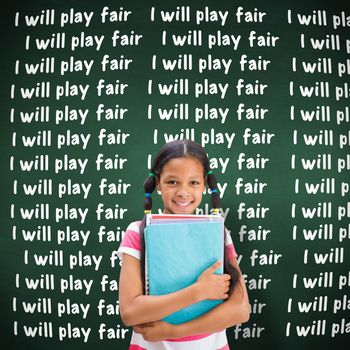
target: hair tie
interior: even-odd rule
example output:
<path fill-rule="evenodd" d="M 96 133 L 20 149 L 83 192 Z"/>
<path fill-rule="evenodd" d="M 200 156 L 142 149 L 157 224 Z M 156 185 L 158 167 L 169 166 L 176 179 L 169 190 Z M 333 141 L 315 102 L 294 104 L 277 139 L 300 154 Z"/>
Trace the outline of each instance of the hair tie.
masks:
<path fill-rule="evenodd" d="M 149 197 L 147 198 L 151 197 L 151 193 L 145 193 L 145 197 Z"/>
<path fill-rule="evenodd" d="M 218 208 L 214 208 L 213 211 L 215 213 L 219 213 L 220 211 L 220 209 Z"/>
<path fill-rule="evenodd" d="M 144 214 L 151 214 L 151 210 L 144 210 Z"/>
<path fill-rule="evenodd" d="M 213 171 L 211 170 L 207 172 L 207 176 L 213 174 Z"/>
<path fill-rule="evenodd" d="M 218 190 L 216 187 L 215 189 L 211 189 L 211 193 L 217 193 L 218 191 Z"/>
<path fill-rule="evenodd" d="M 149 175 L 149 177 L 155 177 L 155 174 L 152 172 L 150 172 Z"/>

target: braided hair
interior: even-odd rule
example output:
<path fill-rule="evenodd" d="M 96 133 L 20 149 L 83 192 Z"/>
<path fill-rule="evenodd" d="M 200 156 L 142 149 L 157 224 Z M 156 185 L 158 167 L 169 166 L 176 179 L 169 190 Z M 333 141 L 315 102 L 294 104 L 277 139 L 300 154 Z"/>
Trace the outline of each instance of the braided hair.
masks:
<path fill-rule="evenodd" d="M 213 171 L 210 170 L 208 157 L 203 147 L 193 141 L 184 139 L 186 140 L 177 140 L 167 143 L 161 148 L 153 162 L 153 164 L 150 172 L 144 183 L 144 190 L 145 194 L 144 203 L 144 210 L 145 214 L 140 227 L 141 253 L 141 274 L 143 285 L 145 287 L 145 247 L 144 232 L 146 225 L 146 214 L 150 213 L 152 208 L 152 199 L 151 195 L 156 188 L 157 183 L 157 179 L 159 180 L 164 165 L 172 159 L 183 157 L 192 157 L 198 159 L 203 166 L 204 171 L 203 175 L 211 191 L 211 204 L 214 212 L 219 212 L 220 206 L 220 196 L 217 187 L 217 181 Z M 224 247 L 224 272 L 231 275 L 230 294 L 239 281 L 239 272 L 230 262 L 228 258 L 226 249 Z M 229 234 L 225 230 L 225 235 Z"/>

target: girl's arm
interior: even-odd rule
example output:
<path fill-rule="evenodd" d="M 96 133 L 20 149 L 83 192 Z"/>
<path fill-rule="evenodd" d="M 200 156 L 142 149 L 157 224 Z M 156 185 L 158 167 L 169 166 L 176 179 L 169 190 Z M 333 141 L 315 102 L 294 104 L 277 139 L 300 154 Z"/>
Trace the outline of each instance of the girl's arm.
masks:
<path fill-rule="evenodd" d="M 198 318 L 191 321 L 175 327 L 175 337 L 180 337 L 197 334 L 206 333 L 212 333 L 226 329 L 235 325 L 243 323 L 249 320 L 250 312 L 250 305 L 244 280 L 236 259 L 231 261 L 231 263 L 240 273 L 239 283 L 237 284 L 229 298 L 223 303 L 219 305 L 207 313 Z"/>
<path fill-rule="evenodd" d="M 165 317 L 181 309 L 190 305 L 206 299 L 228 299 L 229 281 L 230 275 L 219 275 L 213 274 L 221 264 L 219 261 L 203 272 L 197 282 L 186 288 L 170 294 L 158 296 L 143 295 L 143 289 L 141 277 L 141 268 L 140 261 L 134 257 L 124 253 L 122 266 L 120 275 L 119 290 L 120 314 L 125 325 L 133 325 L 156 321 Z"/>
<path fill-rule="evenodd" d="M 248 321 L 250 313 L 250 307 L 245 283 L 240 270 L 236 259 L 233 259 L 231 263 L 236 268 L 237 268 L 240 274 L 239 284 L 237 284 L 229 298 L 223 303 L 219 305 L 207 313 L 198 318 L 180 325 L 173 325 L 161 321 L 148 324 L 135 326 L 134 329 L 137 333 L 141 333 L 146 340 L 151 341 L 158 341 L 170 338 L 178 338 L 198 334 L 217 332 L 238 324 Z"/>

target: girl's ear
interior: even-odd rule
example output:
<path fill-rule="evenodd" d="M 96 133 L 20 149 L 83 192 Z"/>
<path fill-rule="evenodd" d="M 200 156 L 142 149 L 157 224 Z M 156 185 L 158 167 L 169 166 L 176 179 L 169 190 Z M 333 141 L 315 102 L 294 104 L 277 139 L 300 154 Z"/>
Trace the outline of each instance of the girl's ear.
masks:
<path fill-rule="evenodd" d="M 158 177 L 155 177 L 156 181 L 156 187 L 157 191 L 161 191 L 160 182 Z"/>

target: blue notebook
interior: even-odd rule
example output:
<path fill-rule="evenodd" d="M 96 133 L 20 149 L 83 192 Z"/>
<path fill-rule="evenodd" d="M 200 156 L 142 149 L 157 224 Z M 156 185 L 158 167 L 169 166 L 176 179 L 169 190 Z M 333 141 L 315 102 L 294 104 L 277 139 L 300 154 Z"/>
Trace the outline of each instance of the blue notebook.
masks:
<path fill-rule="evenodd" d="M 216 217 L 212 221 L 208 216 L 207 220 L 200 219 L 199 221 L 183 218 L 175 220 L 169 219 L 172 223 L 167 223 L 167 220 L 160 220 L 147 226 L 145 230 L 146 260 L 146 271 L 148 282 L 148 291 L 150 295 L 161 295 L 171 293 L 186 287 L 194 283 L 203 271 L 209 267 L 218 260 L 223 261 L 224 240 L 224 226 L 223 219 Z M 174 324 L 179 324 L 193 319 L 205 313 L 222 302 L 222 300 L 205 300 L 180 310 L 164 318 L 164 321 Z M 215 272 L 222 274 L 224 269 L 222 266 Z"/>

